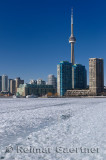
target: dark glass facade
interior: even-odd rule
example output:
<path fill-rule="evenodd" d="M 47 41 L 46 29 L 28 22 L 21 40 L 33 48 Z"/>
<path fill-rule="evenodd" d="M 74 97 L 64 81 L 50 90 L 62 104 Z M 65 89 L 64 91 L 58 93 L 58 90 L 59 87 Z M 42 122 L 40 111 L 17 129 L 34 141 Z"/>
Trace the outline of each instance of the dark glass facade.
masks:
<path fill-rule="evenodd" d="M 87 85 L 87 72 L 85 68 L 86 67 L 80 64 L 76 64 L 72 66 L 72 88 L 75 89 L 86 89 Z"/>
<path fill-rule="evenodd" d="M 72 89 L 72 64 L 67 61 L 61 61 L 63 62 L 59 62 L 61 63 L 57 65 L 57 83 L 58 89 L 57 87 L 58 95 L 61 96 L 65 96 L 63 95 L 67 92 L 65 91 Z"/>

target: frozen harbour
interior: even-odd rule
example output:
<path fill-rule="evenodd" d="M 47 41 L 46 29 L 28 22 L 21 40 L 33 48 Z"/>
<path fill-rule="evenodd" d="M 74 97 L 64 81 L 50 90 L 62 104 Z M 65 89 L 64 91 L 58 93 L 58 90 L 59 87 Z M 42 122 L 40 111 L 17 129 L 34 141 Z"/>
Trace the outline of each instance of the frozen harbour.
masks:
<path fill-rule="evenodd" d="M 35 99 L 5 99 L 1 98 L 0 101 L 0 159 L 11 160 L 106 160 L 106 98 L 66 98 L 54 99 L 56 98 L 48 99 L 47 98 L 43 99 L 39 98 Z"/>

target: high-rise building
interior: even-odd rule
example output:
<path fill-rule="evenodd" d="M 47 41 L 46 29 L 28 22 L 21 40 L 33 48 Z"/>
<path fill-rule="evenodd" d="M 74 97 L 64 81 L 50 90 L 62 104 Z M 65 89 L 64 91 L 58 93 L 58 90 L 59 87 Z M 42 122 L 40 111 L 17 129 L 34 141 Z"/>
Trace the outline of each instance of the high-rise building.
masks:
<path fill-rule="evenodd" d="M 50 74 L 49 76 L 48 74 L 48 85 L 53 85 L 54 88 L 58 87 L 57 86 L 57 79 L 54 75 Z"/>
<path fill-rule="evenodd" d="M 10 80 L 11 80 L 13 79 L 8 79 L 8 90 L 10 93 Z"/>
<path fill-rule="evenodd" d="M 40 79 L 37 80 L 37 85 L 45 85 L 46 83 L 44 80 Z"/>
<path fill-rule="evenodd" d="M 3 92 L 8 91 L 8 76 L 7 75 L 3 75 L 2 78 L 2 90 Z"/>
<path fill-rule="evenodd" d="M 20 77 L 18 77 L 15 79 L 16 83 L 16 91 L 17 93 L 17 88 L 18 88 L 20 84 L 24 84 L 24 80 L 21 80 Z"/>
<path fill-rule="evenodd" d="M 60 64 L 57 65 L 57 90 L 58 96 L 64 96 L 64 95 L 68 89 L 69 90 L 72 89 L 72 64 L 67 61 L 61 61 Z"/>
<path fill-rule="evenodd" d="M 73 30 L 73 8 L 71 11 L 71 35 L 69 39 L 69 43 L 71 43 L 71 62 L 73 66 L 75 62 L 74 51 L 74 43 L 76 42 L 76 38 L 74 37 Z"/>
<path fill-rule="evenodd" d="M 30 80 L 29 84 L 37 84 L 37 81 L 32 79 L 33 80 Z"/>
<path fill-rule="evenodd" d="M 2 90 L 2 76 L 0 76 L 0 93 Z"/>
<path fill-rule="evenodd" d="M 100 93 L 104 91 L 104 62 L 102 58 L 90 58 L 89 61 L 89 89 L 92 93 L 96 94 Z"/>
<path fill-rule="evenodd" d="M 85 68 L 86 67 L 80 64 L 76 64 L 72 66 L 72 88 L 75 89 L 86 89 L 87 85 L 87 72 Z"/>
<path fill-rule="evenodd" d="M 16 92 L 16 81 L 13 79 L 11 79 L 10 82 L 10 92 L 11 94 L 15 94 Z"/>

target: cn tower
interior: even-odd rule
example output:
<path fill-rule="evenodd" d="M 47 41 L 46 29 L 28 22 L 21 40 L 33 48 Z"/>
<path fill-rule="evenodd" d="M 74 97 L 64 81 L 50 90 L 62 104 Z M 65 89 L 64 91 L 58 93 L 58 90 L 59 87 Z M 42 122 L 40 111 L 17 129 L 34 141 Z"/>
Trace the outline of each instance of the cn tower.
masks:
<path fill-rule="evenodd" d="M 71 43 L 71 62 L 73 66 L 75 62 L 74 53 L 74 43 L 76 42 L 76 38 L 74 37 L 73 30 L 73 9 L 71 9 L 71 35 L 69 39 L 69 43 Z"/>

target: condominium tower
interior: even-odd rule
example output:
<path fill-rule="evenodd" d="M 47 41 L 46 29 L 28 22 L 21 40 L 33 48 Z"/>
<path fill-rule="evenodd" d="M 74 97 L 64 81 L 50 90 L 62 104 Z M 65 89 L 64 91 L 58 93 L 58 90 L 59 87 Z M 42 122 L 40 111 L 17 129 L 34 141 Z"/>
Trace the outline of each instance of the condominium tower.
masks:
<path fill-rule="evenodd" d="M 104 91 L 104 62 L 102 58 L 90 58 L 89 61 L 89 88 L 92 93 L 96 94 L 100 93 Z"/>
<path fill-rule="evenodd" d="M 72 66 L 72 88 L 75 89 L 86 89 L 87 85 L 87 72 L 85 68 L 86 67 L 80 64 L 76 64 Z"/>
<path fill-rule="evenodd" d="M 67 90 L 73 89 L 72 88 L 72 64 L 67 61 L 61 61 L 57 66 L 57 90 L 58 96 L 64 96 Z"/>
<path fill-rule="evenodd" d="M 18 77 L 15 79 L 16 83 L 16 91 L 17 93 L 17 88 L 18 88 L 20 84 L 24 84 L 24 80 L 21 80 L 20 77 Z"/>
<path fill-rule="evenodd" d="M 46 84 L 51 85 L 53 85 L 54 88 L 58 87 L 57 86 L 57 79 L 54 75 L 50 74 L 49 76 L 48 74 L 48 83 Z"/>
<path fill-rule="evenodd" d="M 16 81 L 13 79 L 11 79 L 10 82 L 10 92 L 11 94 L 15 94 L 16 92 Z"/>
<path fill-rule="evenodd" d="M 3 93 L 4 91 L 8 91 L 8 76 L 7 75 L 3 75 L 2 78 L 2 89 Z"/>

